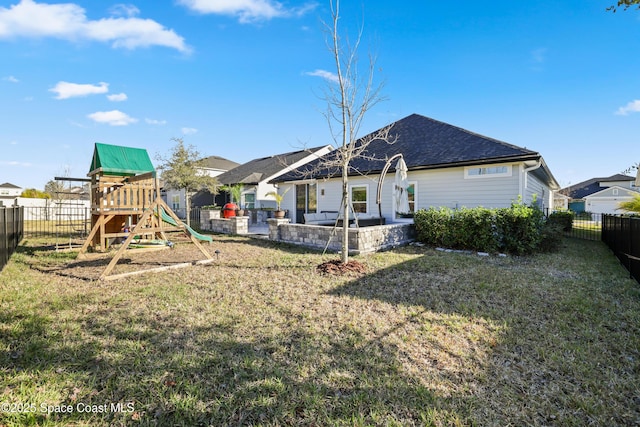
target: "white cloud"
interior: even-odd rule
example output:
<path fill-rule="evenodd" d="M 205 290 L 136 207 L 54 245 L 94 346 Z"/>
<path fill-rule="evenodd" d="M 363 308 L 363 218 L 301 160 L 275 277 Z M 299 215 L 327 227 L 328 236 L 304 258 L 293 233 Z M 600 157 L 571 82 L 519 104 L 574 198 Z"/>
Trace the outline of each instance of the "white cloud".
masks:
<path fill-rule="evenodd" d="M 153 125 L 164 125 L 167 123 L 166 120 L 160 120 L 145 118 L 145 122 L 148 124 Z"/>
<path fill-rule="evenodd" d="M 107 95 L 108 100 L 115 102 L 119 102 L 124 101 L 128 99 L 127 95 L 124 93 L 121 93 L 117 94 Z"/>
<path fill-rule="evenodd" d="M 6 81 L 13 83 L 17 83 L 20 81 L 17 78 L 11 75 L 11 76 L 4 77 L 3 80 Z"/>
<path fill-rule="evenodd" d="M 126 114 L 118 110 L 111 110 L 113 111 L 96 112 L 88 115 L 89 118 L 99 123 L 103 123 L 107 124 L 111 126 L 126 126 L 133 123 L 137 123 L 138 119 L 133 118 Z"/>
<path fill-rule="evenodd" d="M 334 73 L 324 70 L 319 70 L 319 69 L 312 72 L 306 72 L 305 74 L 310 76 L 319 77 L 320 77 L 326 80 L 336 83 L 338 82 L 338 76 Z"/>
<path fill-rule="evenodd" d="M 32 164 L 28 162 L 10 161 L 1 161 L 0 164 L 1 165 L 11 166 L 28 167 L 32 166 Z"/>
<path fill-rule="evenodd" d="M 139 15 L 140 11 L 135 5 L 129 4 L 117 4 L 112 7 L 109 10 L 110 13 L 115 16 L 122 16 L 131 17 Z"/>
<path fill-rule="evenodd" d="M 275 0 L 179 0 L 179 2 L 192 10 L 202 14 L 216 14 L 233 16 L 238 17 L 239 22 L 246 23 L 283 17 L 301 16 L 315 8 L 317 4 L 313 2 L 309 2 L 302 6 L 294 8 L 287 8 L 281 3 Z"/>
<path fill-rule="evenodd" d="M 57 94 L 56 99 L 66 99 L 74 97 L 82 97 L 95 94 L 108 93 L 108 83 L 101 82 L 97 85 L 87 84 L 79 84 L 59 81 L 54 88 L 48 90 Z"/>
<path fill-rule="evenodd" d="M 114 48 L 123 47 L 129 49 L 134 49 L 138 47 L 163 46 L 177 49 L 182 52 L 189 52 L 190 48 L 185 44 L 184 39 L 173 31 L 150 19 L 142 19 L 131 16 L 139 12 L 135 6 L 128 6 L 120 5 L 113 10 L 119 15 L 126 14 L 128 17 L 113 17 L 96 20 L 87 19 L 84 8 L 72 3 L 49 4 L 38 3 L 33 0 L 22 0 L 17 4 L 6 8 L 0 7 L 0 38 L 29 37 L 35 38 L 50 37 L 72 41 L 85 40 L 91 40 L 111 43 Z"/>
<path fill-rule="evenodd" d="M 185 135 L 189 135 L 194 134 L 198 132 L 198 129 L 193 128 L 183 127 L 181 130 L 184 136 Z"/>
<path fill-rule="evenodd" d="M 635 100 L 630 102 L 625 106 L 620 108 L 614 113 L 617 115 L 622 115 L 626 116 L 630 113 L 640 112 L 640 100 Z"/>

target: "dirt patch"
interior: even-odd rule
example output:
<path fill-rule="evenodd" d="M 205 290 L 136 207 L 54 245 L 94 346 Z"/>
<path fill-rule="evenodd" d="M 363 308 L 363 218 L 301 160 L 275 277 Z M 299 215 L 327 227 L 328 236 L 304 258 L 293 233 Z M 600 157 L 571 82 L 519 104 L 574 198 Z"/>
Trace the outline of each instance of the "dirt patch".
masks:
<path fill-rule="evenodd" d="M 352 260 L 345 264 L 340 261 L 342 260 L 332 260 L 323 263 L 317 266 L 316 271 L 322 274 L 337 275 L 345 275 L 350 274 L 359 275 L 364 274 L 368 271 L 366 265 L 358 261 Z"/>

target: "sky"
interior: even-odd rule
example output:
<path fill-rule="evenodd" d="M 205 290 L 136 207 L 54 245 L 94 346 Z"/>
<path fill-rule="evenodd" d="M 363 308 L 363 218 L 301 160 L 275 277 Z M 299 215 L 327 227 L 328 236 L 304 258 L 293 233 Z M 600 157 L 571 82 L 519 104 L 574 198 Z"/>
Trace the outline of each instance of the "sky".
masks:
<path fill-rule="evenodd" d="M 42 188 L 55 176 L 87 177 L 95 142 L 146 148 L 156 165 L 168 156 L 178 137 L 204 156 L 217 155 L 239 163 L 266 156 L 333 143 L 325 117 L 326 103 L 322 95 L 335 76 L 335 65 L 327 46 L 325 23 L 331 20 L 329 0 L 276 1 L 272 0 L 142 0 L 124 3 L 106 1 L 0 0 L 0 183 L 9 182 L 24 188 Z M 343 0 L 340 9 L 340 35 L 352 41 L 363 30 L 358 55 L 362 74 L 367 75 L 369 55 L 375 56 L 374 85 L 381 85 L 384 100 L 367 112 L 361 130 L 362 135 L 415 113 L 541 153 L 562 188 L 595 177 L 610 176 L 640 162 L 640 9 L 607 11 L 613 0 L 450 2 L 421 1 Z"/>

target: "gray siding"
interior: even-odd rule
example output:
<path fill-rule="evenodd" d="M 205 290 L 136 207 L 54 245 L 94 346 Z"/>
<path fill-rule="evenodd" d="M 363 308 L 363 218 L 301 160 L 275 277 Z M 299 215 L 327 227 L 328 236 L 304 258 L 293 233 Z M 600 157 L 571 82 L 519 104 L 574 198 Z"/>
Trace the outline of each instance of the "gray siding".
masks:
<path fill-rule="evenodd" d="M 465 207 L 470 208 L 480 206 L 489 208 L 500 207 L 509 207 L 513 201 L 517 200 L 519 193 L 519 183 L 518 168 L 514 165 L 511 176 L 489 177 L 465 179 L 463 167 L 438 170 L 421 171 L 409 173 L 409 181 L 418 181 L 417 198 L 417 208 L 442 207 L 456 208 Z"/>
<path fill-rule="evenodd" d="M 459 208 L 464 207 L 471 208 L 481 206 L 489 208 L 500 208 L 509 207 L 522 193 L 524 203 L 531 203 L 534 193 L 546 208 L 552 205 L 552 193 L 547 186 L 530 173 L 525 181 L 522 164 L 512 164 L 510 176 L 465 177 L 465 167 L 460 167 L 435 170 L 413 171 L 408 172 L 408 181 L 416 184 L 416 209 L 435 207 Z M 318 181 L 318 211 L 336 211 L 340 208 L 341 194 L 341 179 L 337 178 Z M 393 201 L 394 171 L 390 170 L 383 183 L 381 197 L 382 215 L 390 222 L 395 220 L 395 215 Z M 376 193 L 379 174 L 365 177 L 350 177 L 348 186 L 363 185 L 368 186 L 368 214 L 377 215 Z M 283 206 L 291 210 L 295 209 L 294 189 L 287 193 Z M 280 185 L 283 190 L 288 185 Z"/>

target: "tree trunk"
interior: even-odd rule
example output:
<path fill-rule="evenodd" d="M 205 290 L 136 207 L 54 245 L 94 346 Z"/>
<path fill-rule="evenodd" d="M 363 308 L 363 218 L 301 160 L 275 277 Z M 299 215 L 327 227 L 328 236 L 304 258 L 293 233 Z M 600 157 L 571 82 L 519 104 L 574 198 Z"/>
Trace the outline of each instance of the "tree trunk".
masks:
<path fill-rule="evenodd" d="M 343 209 L 342 238 L 342 249 L 341 260 L 343 264 L 348 263 L 349 249 L 349 243 L 348 239 L 349 235 L 349 209 L 348 178 L 347 174 L 348 170 L 348 163 L 342 164 L 342 205 Z"/>

